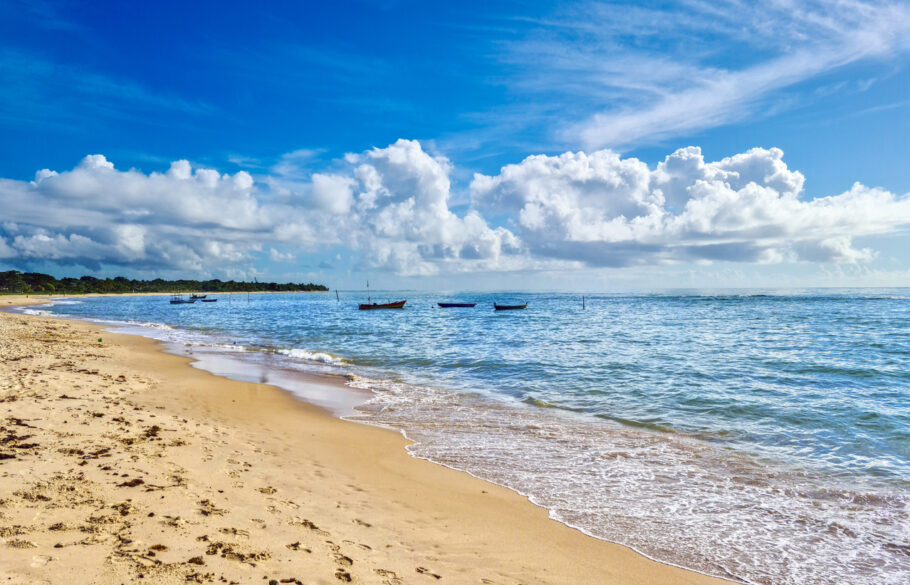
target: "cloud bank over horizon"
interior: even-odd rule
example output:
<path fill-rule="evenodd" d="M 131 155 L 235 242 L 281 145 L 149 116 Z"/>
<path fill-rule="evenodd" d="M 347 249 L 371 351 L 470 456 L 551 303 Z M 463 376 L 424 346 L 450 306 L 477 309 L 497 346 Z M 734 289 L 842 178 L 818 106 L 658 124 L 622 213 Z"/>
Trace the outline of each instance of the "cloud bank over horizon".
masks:
<path fill-rule="evenodd" d="M 862 264 L 875 259 L 876 250 L 857 246 L 854 238 L 890 234 L 910 224 L 910 194 L 900 195 L 857 183 L 844 193 L 808 200 L 803 195 L 804 175 L 787 167 L 782 150 L 756 148 L 716 161 L 706 161 L 699 147 L 680 148 L 653 166 L 608 150 L 532 156 L 502 167 L 496 175 L 475 174 L 469 184 L 452 186 L 456 168 L 448 158 L 427 151 L 419 141 L 401 139 L 388 146 L 350 154 L 317 170 L 293 166 L 293 157 L 283 160 L 281 169 L 255 176 L 243 171 L 230 175 L 179 160 L 163 173 L 118 169 L 101 154 L 87 156 L 69 171 L 38 170 L 33 181 L 0 180 L 0 265 L 26 269 L 34 265 L 81 266 L 96 272 L 104 266 L 149 273 L 179 273 L 225 277 L 253 273 L 265 262 L 291 264 L 325 250 L 347 250 L 353 259 L 350 269 L 385 271 L 403 276 L 612 267 L 682 265 L 721 262 L 757 264 L 793 263 Z"/>

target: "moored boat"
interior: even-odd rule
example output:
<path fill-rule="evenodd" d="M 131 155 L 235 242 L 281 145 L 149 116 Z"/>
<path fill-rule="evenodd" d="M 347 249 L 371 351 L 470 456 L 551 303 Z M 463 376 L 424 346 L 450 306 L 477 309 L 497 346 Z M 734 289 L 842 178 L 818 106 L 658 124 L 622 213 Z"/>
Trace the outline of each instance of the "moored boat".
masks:
<path fill-rule="evenodd" d="M 204 299 L 204 297 L 201 301 L 201 302 L 206 303 L 212 303 L 217 302 L 217 299 Z"/>
<path fill-rule="evenodd" d="M 473 308 L 477 303 L 464 303 L 442 302 L 437 302 L 438 306 L 441 308 Z"/>
<path fill-rule="evenodd" d="M 522 310 L 527 307 L 527 303 L 522 304 L 510 305 L 501 305 L 494 302 L 494 310 L 498 311 L 509 310 Z"/>
<path fill-rule="evenodd" d="M 196 299 L 191 298 L 189 299 L 184 298 L 182 295 L 177 294 L 173 294 L 170 300 L 170 304 L 194 304 Z"/>
<path fill-rule="evenodd" d="M 403 300 L 399 301 L 381 304 L 375 303 L 360 304 L 358 308 L 361 310 L 390 309 L 403 309 L 403 308 L 407 300 Z"/>
<path fill-rule="evenodd" d="M 190 299 L 197 300 L 205 299 L 207 295 L 202 295 L 192 294 L 190 297 Z"/>

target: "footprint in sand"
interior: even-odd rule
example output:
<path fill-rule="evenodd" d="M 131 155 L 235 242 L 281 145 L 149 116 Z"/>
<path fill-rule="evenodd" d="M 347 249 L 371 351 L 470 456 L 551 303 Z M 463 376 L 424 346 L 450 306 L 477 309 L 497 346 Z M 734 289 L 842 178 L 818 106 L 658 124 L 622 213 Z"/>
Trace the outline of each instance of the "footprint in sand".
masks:
<path fill-rule="evenodd" d="M 401 585 L 403 582 L 394 571 L 382 569 L 374 569 L 373 572 L 383 578 L 383 585 Z"/>
<path fill-rule="evenodd" d="M 212 501 L 208 499 L 204 499 L 198 502 L 199 506 L 200 506 L 199 511 L 202 515 L 206 516 L 215 515 L 224 515 L 227 510 L 216 507 Z"/>
<path fill-rule="evenodd" d="M 325 531 L 320 529 L 316 524 L 307 519 L 301 519 L 296 517 L 288 523 L 293 526 L 301 526 L 307 529 L 312 531 L 321 536 L 329 536 L 329 533 Z"/>
<path fill-rule="evenodd" d="M 426 575 L 438 580 L 442 578 L 442 576 L 432 572 L 428 569 L 424 567 L 418 567 L 414 570 L 420 574 Z"/>
<path fill-rule="evenodd" d="M 285 545 L 287 549 L 296 551 L 301 550 L 307 553 L 312 553 L 312 550 L 306 547 L 302 546 L 300 542 L 299 541 Z"/>
<path fill-rule="evenodd" d="M 32 558 L 31 566 L 35 568 L 42 567 L 46 566 L 50 561 L 55 560 L 55 558 L 51 556 L 41 555 L 37 555 Z"/>

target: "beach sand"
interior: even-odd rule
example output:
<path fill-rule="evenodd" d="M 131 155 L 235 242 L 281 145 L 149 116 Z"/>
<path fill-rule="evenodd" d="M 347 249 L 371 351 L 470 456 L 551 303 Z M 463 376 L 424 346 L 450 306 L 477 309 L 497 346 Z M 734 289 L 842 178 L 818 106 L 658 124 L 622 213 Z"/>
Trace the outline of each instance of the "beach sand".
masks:
<path fill-rule="evenodd" d="M 547 512 L 516 493 L 453 470 L 408 456 L 405 439 L 395 432 L 339 420 L 273 386 L 233 381 L 190 367 L 188 359 L 164 353 L 154 341 L 136 336 L 112 334 L 90 323 L 0 312 L 0 583 L 42 584 L 198 583 L 543 584 L 717 584 L 729 582 L 655 562 L 619 545 L 599 541 L 549 519 Z M 0 308 L 27 301 L 21 298 L 0 296 Z"/>

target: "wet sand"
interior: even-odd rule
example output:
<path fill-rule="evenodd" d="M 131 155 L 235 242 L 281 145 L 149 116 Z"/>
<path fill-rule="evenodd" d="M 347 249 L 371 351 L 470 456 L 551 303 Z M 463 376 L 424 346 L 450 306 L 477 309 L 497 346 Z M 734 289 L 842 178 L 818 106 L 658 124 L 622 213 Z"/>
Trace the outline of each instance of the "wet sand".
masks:
<path fill-rule="evenodd" d="M 110 334 L 94 324 L 0 312 L 0 582 L 29 584 L 214 583 L 529 584 L 719 584 L 728 582 L 655 562 L 619 545 L 599 541 L 549 519 L 546 512 L 515 493 L 464 474 L 408 456 L 399 433 L 343 421 L 270 385 L 229 380 L 191 367 L 187 358 L 164 353 L 155 341 L 136 336 Z M 15 297 L 0 297 L 0 308 L 28 301 Z"/>

